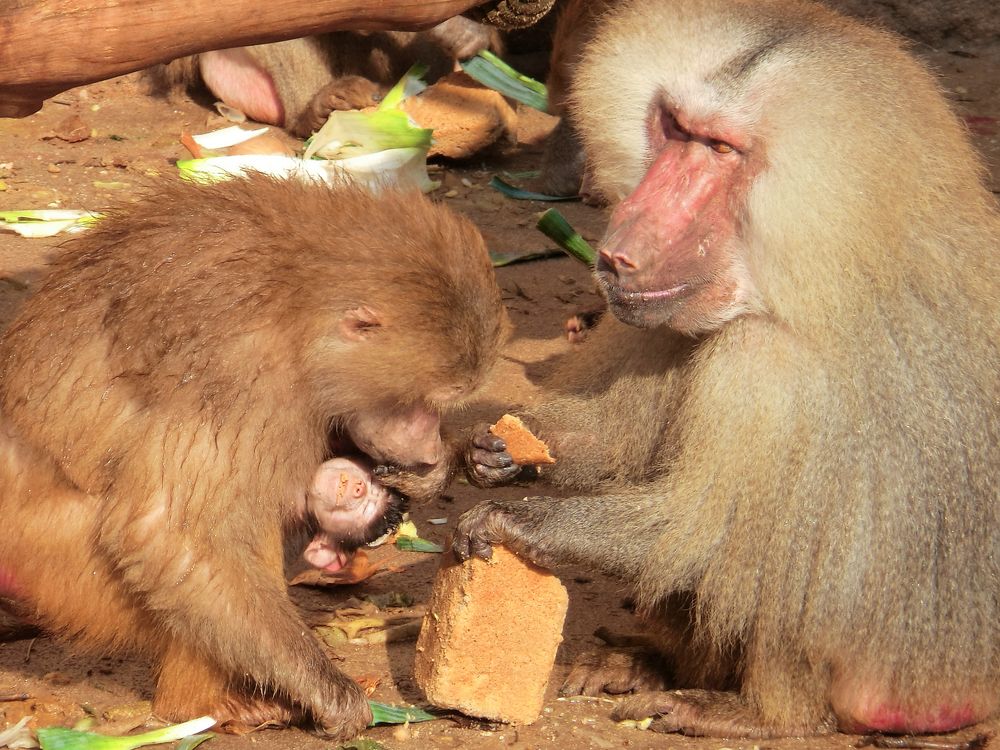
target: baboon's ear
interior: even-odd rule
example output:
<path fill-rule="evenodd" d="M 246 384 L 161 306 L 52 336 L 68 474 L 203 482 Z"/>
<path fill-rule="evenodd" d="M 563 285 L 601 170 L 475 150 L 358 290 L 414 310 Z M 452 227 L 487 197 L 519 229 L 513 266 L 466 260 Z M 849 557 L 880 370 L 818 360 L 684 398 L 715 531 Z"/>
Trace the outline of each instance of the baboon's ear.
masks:
<path fill-rule="evenodd" d="M 366 340 L 379 331 L 382 325 L 378 312 L 367 306 L 360 306 L 346 311 L 340 321 L 341 334 L 345 339 L 353 341 L 361 341 Z"/>

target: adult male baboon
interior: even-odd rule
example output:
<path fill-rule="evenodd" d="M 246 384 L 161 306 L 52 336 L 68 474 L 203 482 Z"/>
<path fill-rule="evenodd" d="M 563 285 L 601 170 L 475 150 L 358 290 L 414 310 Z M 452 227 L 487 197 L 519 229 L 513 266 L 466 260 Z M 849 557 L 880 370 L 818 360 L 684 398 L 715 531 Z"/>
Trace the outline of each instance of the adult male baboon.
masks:
<path fill-rule="evenodd" d="M 525 416 L 559 457 L 549 477 L 586 493 L 563 500 L 487 501 L 464 516 L 454 545 L 459 556 L 484 555 L 499 541 L 540 563 L 586 563 L 634 583 L 640 603 L 666 627 L 675 623 L 675 692 L 657 692 L 622 704 L 620 716 L 655 714 L 658 729 L 722 736 L 773 736 L 830 731 L 937 732 L 977 722 L 996 713 L 1000 678 L 1000 452 L 1000 214 L 966 134 L 932 78 L 895 37 L 799 0 L 629 0 L 610 14 L 584 56 L 574 91 L 574 110 L 597 184 L 606 195 L 621 198 L 601 247 L 597 274 L 612 311 L 557 381 L 564 390 Z M 479 432 L 471 447 L 472 475 L 483 484 L 506 480 L 517 471 L 501 441 Z"/>

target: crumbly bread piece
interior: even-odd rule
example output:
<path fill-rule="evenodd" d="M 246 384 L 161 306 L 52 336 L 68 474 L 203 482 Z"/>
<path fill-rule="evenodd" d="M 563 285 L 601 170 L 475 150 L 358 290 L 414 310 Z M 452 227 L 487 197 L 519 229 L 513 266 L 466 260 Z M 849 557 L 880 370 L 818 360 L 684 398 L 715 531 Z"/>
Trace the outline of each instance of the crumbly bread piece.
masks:
<path fill-rule="evenodd" d="M 455 72 L 439 80 L 419 94 L 406 98 L 400 106 L 420 127 L 433 129 L 435 137 L 428 156 L 442 156 L 455 159 L 468 158 L 501 139 L 513 142 L 516 137 L 518 115 L 509 102 L 499 93 L 483 86 L 463 72 Z"/>
<path fill-rule="evenodd" d="M 472 716 L 518 724 L 530 724 L 540 717 L 545 701 L 549 679 L 560 642 L 568 603 L 567 591 L 555 576 L 527 562 L 500 546 L 494 546 L 492 561 L 473 558 L 461 564 L 448 554 L 441 562 L 417 644 L 414 663 L 414 678 L 433 705 L 456 709 Z"/>
<path fill-rule="evenodd" d="M 546 444 L 532 434 L 525 424 L 517 417 L 506 413 L 490 428 L 490 432 L 504 440 L 508 451 L 516 463 L 529 465 L 548 464 L 555 464 L 555 459 L 551 455 Z"/>

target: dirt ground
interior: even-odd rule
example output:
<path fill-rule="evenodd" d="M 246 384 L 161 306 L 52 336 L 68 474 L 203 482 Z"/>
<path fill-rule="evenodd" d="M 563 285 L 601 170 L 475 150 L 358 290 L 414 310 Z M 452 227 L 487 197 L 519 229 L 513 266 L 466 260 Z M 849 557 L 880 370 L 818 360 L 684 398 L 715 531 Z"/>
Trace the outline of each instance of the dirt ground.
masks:
<path fill-rule="evenodd" d="M 0 120 L 0 210 L 55 207 L 98 210 L 134 192 L 140 182 L 174 169 L 173 162 L 186 154 L 176 138 L 183 131 L 200 132 L 227 124 L 206 106 L 190 100 L 171 104 L 147 97 L 131 76 L 67 92 L 48 102 L 40 113 L 22 120 Z M 859 740 L 855 737 L 747 742 L 660 736 L 615 725 L 608 717 L 615 699 L 559 699 L 556 689 L 576 656 L 601 644 L 592 632 L 601 624 L 622 632 L 636 630 L 619 583 L 582 570 L 559 570 L 570 595 L 570 610 L 542 718 L 533 725 L 517 727 L 448 719 L 400 728 L 375 727 L 364 734 L 390 748 L 698 748 L 848 748 Z M 0 643 L 0 728 L 29 713 L 38 725 L 69 724 L 89 713 L 98 716 L 98 727 L 121 732 L 145 722 L 152 685 L 148 665 L 120 657 L 77 657 L 49 638 Z M 561 331 L 568 315 L 597 301 L 586 270 L 573 260 L 561 258 L 510 266 L 497 271 L 517 331 L 478 410 L 484 415 L 497 416 L 514 403 L 528 403 L 540 397 L 535 383 L 559 358 L 573 354 Z M 439 164 L 434 175 L 445 183 L 433 196 L 471 217 L 481 228 L 492 251 L 521 251 L 552 246 L 533 226 L 536 214 L 547 205 L 509 200 L 486 186 L 493 174 L 538 168 L 541 141 L 553 122 L 547 116 L 525 111 L 521 120 L 518 144 L 496 149 L 466 164 Z M 938 70 L 990 168 L 991 188 L 1000 190 L 1000 43 L 934 49 L 924 46 L 918 49 Z M 292 594 L 311 621 L 328 617 L 339 607 L 356 606 L 361 599 L 396 593 L 410 597 L 412 605 L 392 607 L 382 602 L 381 615 L 400 617 L 420 615 L 439 559 L 435 554 L 399 553 L 387 570 L 361 584 L 326 588 L 293 587 Z M 336 657 L 345 671 L 374 685 L 373 699 L 393 703 L 421 703 L 422 697 L 412 679 L 413 640 L 389 644 L 339 646 Z M 42 274 L 46 259 L 59 251 L 60 238 L 31 240 L 0 232 L 0 323 L 6 323 Z M 423 536 L 443 543 L 461 512 L 488 494 L 456 481 L 447 496 L 411 512 Z M 308 733 L 293 729 L 214 738 L 207 747 L 235 750 L 331 747 Z M 559 207 L 587 239 L 598 240 L 605 222 L 604 211 L 570 202 Z M 85 138 L 74 143 L 61 139 L 75 129 Z M 520 496 L 526 490 L 516 487 L 496 492 Z M 444 525 L 430 525 L 430 518 L 447 518 Z M 975 730 L 995 731 L 1000 722 Z M 544 486 L 529 492 L 543 495 Z"/>

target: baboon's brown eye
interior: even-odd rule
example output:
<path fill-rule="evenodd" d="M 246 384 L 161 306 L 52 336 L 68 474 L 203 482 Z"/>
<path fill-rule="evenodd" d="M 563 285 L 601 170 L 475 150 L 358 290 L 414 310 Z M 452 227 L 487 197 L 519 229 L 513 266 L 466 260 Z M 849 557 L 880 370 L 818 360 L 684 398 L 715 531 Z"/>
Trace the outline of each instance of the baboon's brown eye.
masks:
<path fill-rule="evenodd" d="M 723 141 L 714 140 L 711 144 L 711 148 L 718 153 L 723 154 L 734 152 L 734 148 L 729 144 Z"/>

